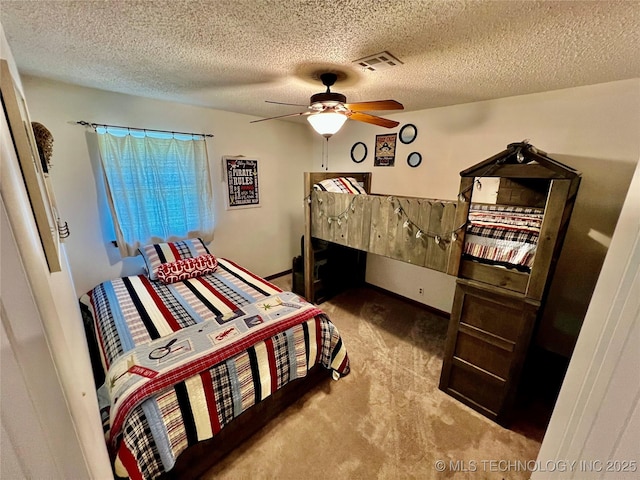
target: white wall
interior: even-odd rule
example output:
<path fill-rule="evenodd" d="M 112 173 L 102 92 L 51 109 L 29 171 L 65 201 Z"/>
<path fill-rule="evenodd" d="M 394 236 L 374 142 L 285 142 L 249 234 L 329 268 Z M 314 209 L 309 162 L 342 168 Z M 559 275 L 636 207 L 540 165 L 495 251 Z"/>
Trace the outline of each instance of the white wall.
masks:
<path fill-rule="evenodd" d="M 418 131 L 417 140 L 407 145 L 398 142 L 395 167 L 373 167 L 375 134 L 386 133 L 386 129 L 351 121 L 328 142 L 330 171 L 373 171 L 372 192 L 377 193 L 405 195 L 456 200 L 460 181 L 459 172 L 503 150 L 508 144 L 526 139 L 552 157 L 581 171 L 583 177 L 572 219 L 544 314 L 538 341 L 548 349 L 568 356 L 571 352 L 601 267 L 640 152 L 640 79 L 623 81 L 413 112 L 382 115 L 400 122 L 400 126 L 388 132 L 397 132 L 406 123 L 416 124 Z M 449 312 L 453 301 L 454 279 L 449 276 L 378 256 L 368 255 L 367 282 Z M 362 164 L 352 163 L 349 152 L 356 140 L 367 144 L 369 154 Z M 421 152 L 423 163 L 413 170 L 406 163 L 406 156 L 413 151 Z M 313 169 L 321 170 L 322 140 L 316 140 Z M 420 287 L 424 288 L 424 295 L 417 294 Z"/>
<path fill-rule="evenodd" d="M 115 239 L 110 213 L 104 199 L 104 187 L 96 145 L 96 133 L 74 123 L 79 120 L 135 127 L 199 133 L 213 133 L 216 137 L 206 140 L 215 194 L 216 227 L 211 249 L 214 254 L 232 259 L 260 275 L 267 276 L 291 269 L 292 257 L 299 254 L 303 223 L 303 172 L 310 169 L 311 145 L 309 126 L 279 121 L 249 124 L 254 117 L 204 108 L 118 94 L 25 76 L 23 80 L 33 120 L 43 123 L 52 133 L 54 140 L 51 177 L 61 217 L 69 224 L 71 235 L 65 242 L 78 296 L 103 281 L 120 276 L 141 273 L 142 262 L 139 256 L 122 260 L 117 250 L 110 242 Z M 222 155 L 241 155 L 259 159 L 259 182 L 261 207 L 229 211 L 225 209 L 221 162 Z"/>

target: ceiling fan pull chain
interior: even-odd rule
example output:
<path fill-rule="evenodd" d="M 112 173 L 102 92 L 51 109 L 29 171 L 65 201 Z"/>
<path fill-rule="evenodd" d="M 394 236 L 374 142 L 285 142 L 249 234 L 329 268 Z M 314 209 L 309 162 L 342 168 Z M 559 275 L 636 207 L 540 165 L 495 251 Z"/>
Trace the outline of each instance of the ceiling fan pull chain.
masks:
<path fill-rule="evenodd" d="M 329 170 L 328 166 L 329 162 L 329 137 L 325 137 L 326 139 L 326 155 L 325 170 L 327 171 Z"/>
<path fill-rule="evenodd" d="M 324 167 L 326 172 L 327 170 L 328 172 L 329 154 L 329 147 L 328 140 L 329 142 L 329 137 L 325 137 L 327 142 L 323 143 L 323 152 L 322 167 Z"/>

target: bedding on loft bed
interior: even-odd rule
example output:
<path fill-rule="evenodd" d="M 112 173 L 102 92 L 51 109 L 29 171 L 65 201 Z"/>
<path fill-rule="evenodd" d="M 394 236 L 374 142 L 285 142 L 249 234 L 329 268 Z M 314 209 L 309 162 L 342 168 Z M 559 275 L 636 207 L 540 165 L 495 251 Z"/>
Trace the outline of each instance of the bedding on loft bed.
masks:
<path fill-rule="evenodd" d="M 524 272 L 529 272 L 533 263 L 540 230 L 545 210 L 539 208 L 478 204 L 472 204 L 470 207 L 463 251 L 464 258 L 487 264 L 512 268 Z"/>
<path fill-rule="evenodd" d="M 98 285 L 80 299 L 85 314 L 89 313 L 102 366 L 106 379 L 98 392 L 107 443 L 115 474 L 122 477 L 153 479 L 170 471 L 180 453 L 193 444 L 211 438 L 238 416 L 294 379 L 305 377 L 312 366 L 321 365 L 332 371 L 335 379 L 349 373 L 349 360 L 339 332 L 323 312 L 294 293 L 286 292 L 231 261 L 211 256 L 202 241 L 196 239 L 152 246 L 141 251 L 147 265 L 147 274 L 116 279 Z"/>
<path fill-rule="evenodd" d="M 314 184 L 313 187 L 316 190 L 336 193 L 359 194 L 366 194 L 365 189 L 361 186 L 357 180 L 351 177 L 337 177 L 323 180 Z"/>

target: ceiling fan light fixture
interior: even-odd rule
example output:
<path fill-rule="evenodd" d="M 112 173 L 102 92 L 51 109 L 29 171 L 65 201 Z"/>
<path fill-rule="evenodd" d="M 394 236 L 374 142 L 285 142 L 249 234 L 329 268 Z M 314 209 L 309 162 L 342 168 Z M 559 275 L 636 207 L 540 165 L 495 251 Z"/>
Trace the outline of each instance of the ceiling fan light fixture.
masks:
<path fill-rule="evenodd" d="M 343 114 L 334 112 L 323 112 L 307 116 L 307 119 L 315 131 L 326 138 L 328 138 L 339 131 L 347 119 L 347 116 Z"/>

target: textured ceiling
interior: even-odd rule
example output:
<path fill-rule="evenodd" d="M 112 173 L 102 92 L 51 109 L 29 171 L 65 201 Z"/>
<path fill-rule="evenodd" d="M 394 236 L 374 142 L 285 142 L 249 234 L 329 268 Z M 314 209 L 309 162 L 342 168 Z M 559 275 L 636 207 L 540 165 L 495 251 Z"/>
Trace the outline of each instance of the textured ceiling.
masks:
<path fill-rule="evenodd" d="M 21 73 L 101 89 L 203 106 L 264 117 L 293 113 L 304 108 L 264 103 L 269 100 L 307 105 L 312 94 L 325 90 L 315 75 L 322 70 L 341 72 L 343 78 L 332 90 L 345 94 L 349 102 L 388 99 L 398 100 L 408 111 L 640 77 L 640 1 L 597 1 L 337 0 L 83 1 L 0 1 L 0 19 Z M 352 61 L 387 50 L 404 63 L 387 70 L 369 72 L 357 67 Z"/>

